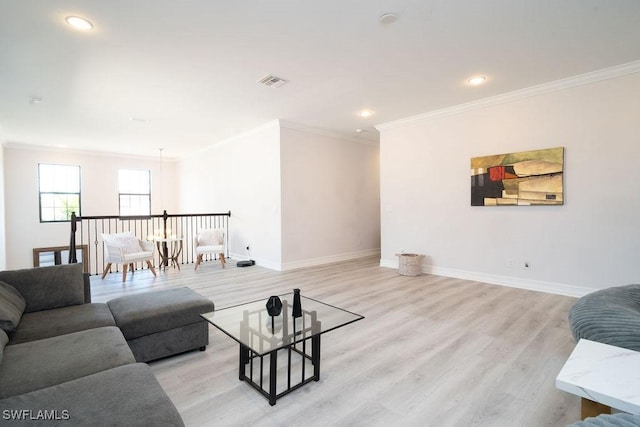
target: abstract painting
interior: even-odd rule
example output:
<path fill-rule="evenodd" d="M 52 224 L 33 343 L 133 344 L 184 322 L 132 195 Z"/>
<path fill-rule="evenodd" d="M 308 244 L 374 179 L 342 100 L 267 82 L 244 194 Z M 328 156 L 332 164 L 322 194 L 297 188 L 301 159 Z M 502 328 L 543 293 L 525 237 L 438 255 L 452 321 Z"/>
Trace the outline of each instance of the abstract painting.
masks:
<path fill-rule="evenodd" d="M 471 158 L 471 206 L 530 205 L 563 205 L 563 177 L 564 147 L 555 148 Z"/>

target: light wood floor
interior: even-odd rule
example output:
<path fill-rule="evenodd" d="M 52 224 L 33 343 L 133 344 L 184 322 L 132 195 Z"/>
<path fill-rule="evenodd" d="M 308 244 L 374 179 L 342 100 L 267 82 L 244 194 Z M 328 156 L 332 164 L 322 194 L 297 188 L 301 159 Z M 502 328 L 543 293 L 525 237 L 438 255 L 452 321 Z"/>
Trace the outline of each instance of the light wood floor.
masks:
<path fill-rule="evenodd" d="M 231 259 L 224 271 L 216 261 L 205 262 L 195 273 L 192 265 L 184 265 L 181 272 L 170 268 L 154 278 L 148 270 L 136 271 L 123 286 L 120 273 L 112 273 L 103 280 L 98 276 L 92 276 L 92 290 L 95 303 L 121 295 L 174 287 L 187 286 L 213 300 L 217 309 L 290 291 L 297 286 L 305 295 L 363 315 L 365 319 L 326 334 L 323 339 L 321 380 L 310 384 L 279 400 L 275 406 L 270 407 L 267 400 L 237 378 L 238 345 L 214 327 L 210 327 L 210 344 L 205 352 L 196 351 L 150 363 L 153 371 L 189 426 L 504 426 L 564 426 L 579 419 L 580 403 L 578 397 L 556 390 L 553 381 L 575 345 L 568 328 L 567 314 L 575 299 L 567 297 L 436 276 L 400 277 L 397 270 L 379 267 L 379 259 L 368 259 L 284 272 L 273 271 L 257 266 L 239 269 Z"/>

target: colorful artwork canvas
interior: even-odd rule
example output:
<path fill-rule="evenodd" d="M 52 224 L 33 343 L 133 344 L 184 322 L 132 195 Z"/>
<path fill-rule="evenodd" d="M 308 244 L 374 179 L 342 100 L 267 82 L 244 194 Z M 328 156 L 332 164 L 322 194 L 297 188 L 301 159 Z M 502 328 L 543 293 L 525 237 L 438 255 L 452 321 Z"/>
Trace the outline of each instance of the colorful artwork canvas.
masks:
<path fill-rule="evenodd" d="M 564 147 L 555 148 L 471 158 L 471 206 L 530 205 L 563 205 L 563 177 Z"/>

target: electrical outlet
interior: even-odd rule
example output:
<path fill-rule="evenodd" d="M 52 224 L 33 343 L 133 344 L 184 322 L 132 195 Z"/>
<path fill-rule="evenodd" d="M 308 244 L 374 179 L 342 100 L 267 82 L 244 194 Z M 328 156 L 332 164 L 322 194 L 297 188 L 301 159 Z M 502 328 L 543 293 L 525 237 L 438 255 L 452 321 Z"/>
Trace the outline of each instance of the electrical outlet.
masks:
<path fill-rule="evenodd" d="M 528 261 L 524 261 L 523 265 L 523 269 L 527 269 L 527 270 L 531 269 L 531 263 Z"/>

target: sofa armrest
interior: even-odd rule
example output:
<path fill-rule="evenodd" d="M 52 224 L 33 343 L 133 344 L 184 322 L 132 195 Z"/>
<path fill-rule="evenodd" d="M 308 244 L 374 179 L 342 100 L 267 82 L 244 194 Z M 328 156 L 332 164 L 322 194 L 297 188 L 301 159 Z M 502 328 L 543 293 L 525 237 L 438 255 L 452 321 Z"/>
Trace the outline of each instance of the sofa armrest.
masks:
<path fill-rule="evenodd" d="M 145 252 L 154 252 L 155 248 L 154 244 L 153 242 L 144 240 L 138 239 L 141 249 Z"/>
<path fill-rule="evenodd" d="M 89 303 L 91 303 L 91 293 L 90 278 L 90 274 L 88 273 L 83 273 L 84 293 L 84 302 L 88 304 Z"/>
<path fill-rule="evenodd" d="M 16 288 L 26 301 L 25 313 L 58 308 L 73 305 L 83 304 L 85 300 L 85 280 L 83 274 L 83 265 L 79 263 L 17 270 L 0 271 L 0 280 L 5 282 Z"/>
<path fill-rule="evenodd" d="M 106 262 L 113 262 L 120 263 L 124 261 L 124 252 L 121 246 L 114 245 L 110 244 L 105 241 L 104 246 L 106 254 Z"/>

